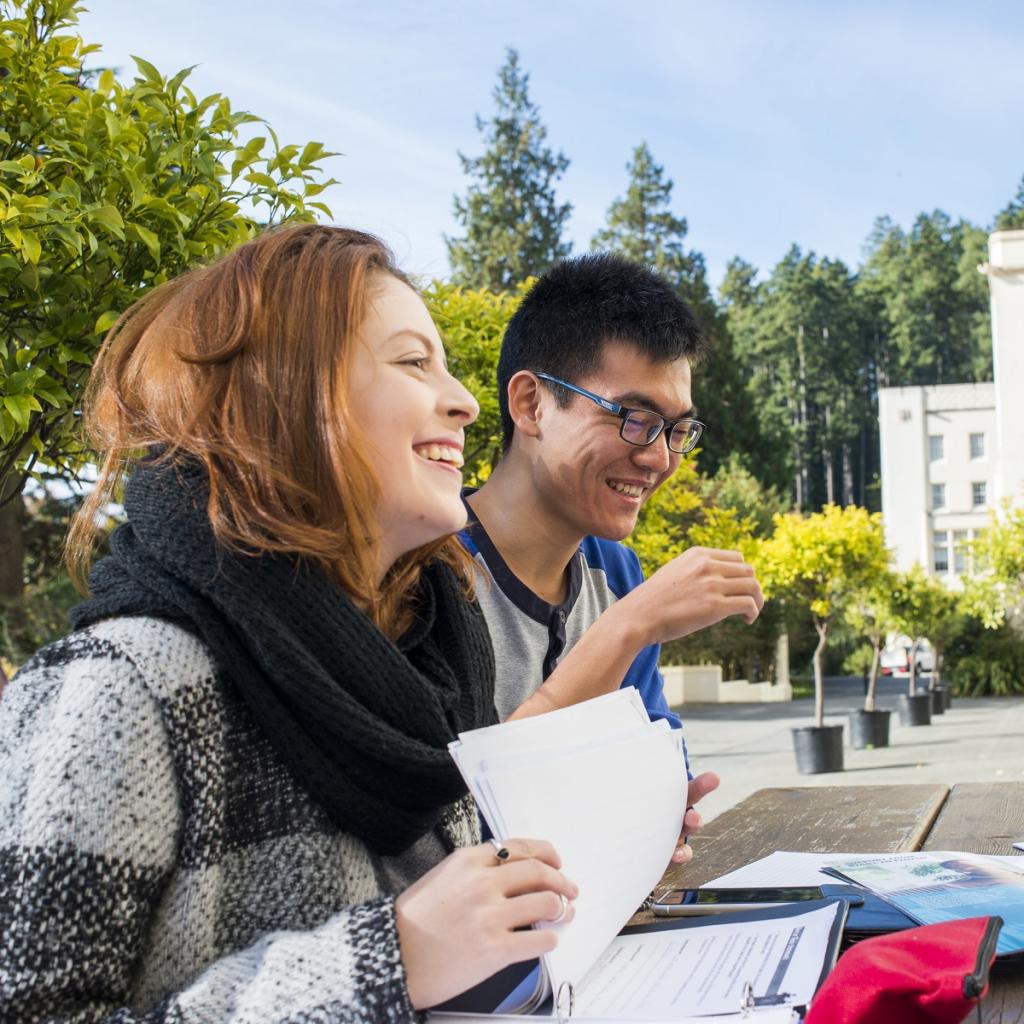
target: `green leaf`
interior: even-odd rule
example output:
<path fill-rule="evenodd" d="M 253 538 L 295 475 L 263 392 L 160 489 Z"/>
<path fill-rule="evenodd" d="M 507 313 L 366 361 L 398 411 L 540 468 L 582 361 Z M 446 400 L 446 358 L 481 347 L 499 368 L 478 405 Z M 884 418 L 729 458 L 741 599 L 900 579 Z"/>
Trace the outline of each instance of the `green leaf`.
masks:
<path fill-rule="evenodd" d="M 125 171 L 124 176 L 132 192 L 132 200 L 131 205 L 133 209 L 149 200 L 150 196 L 142 182 L 136 173 L 129 169 Z"/>
<path fill-rule="evenodd" d="M 12 440 L 17 429 L 17 424 L 11 415 L 4 409 L 0 409 L 0 443 L 7 444 Z"/>
<path fill-rule="evenodd" d="M 35 232 L 27 230 L 21 232 L 21 250 L 26 260 L 34 265 L 38 264 L 42 251 L 40 242 Z"/>
<path fill-rule="evenodd" d="M 301 153 L 298 160 L 299 165 L 303 168 L 307 168 L 325 155 L 324 147 L 322 143 L 313 141 L 306 144 Z"/>
<path fill-rule="evenodd" d="M 3 398 L 5 408 L 21 431 L 27 430 L 29 425 L 31 410 L 28 398 L 22 395 L 8 395 Z"/>
<path fill-rule="evenodd" d="M 128 226 L 128 232 L 133 235 L 146 246 L 154 262 L 159 265 L 160 260 L 161 248 L 160 242 L 156 233 L 151 230 L 136 223 L 130 223 Z"/>
<path fill-rule="evenodd" d="M 146 81 L 158 87 L 163 87 L 163 78 L 154 65 L 140 57 L 132 54 L 132 58 Z"/>
<path fill-rule="evenodd" d="M 121 122 L 113 112 L 109 110 L 104 110 L 104 117 L 108 136 L 111 141 L 115 141 L 121 136 L 122 132 Z"/>
<path fill-rule="evenodd" d="M 89 212 L 90 220 L 104 227 L 121 240 L 125 239 L 123 218 L 116 208 L 108 205 L 95 208 Z"/>
<path fill-rule="evenodd" d="M 104 334 L 116 322 L 120 315 L 116 310 L 107 310 L 97 320 L 94 327 L 95 334 Z"/>
<path fill-rule="evenodd" d="M 273 178 L 266 174 L 261 172 L 251 172 L 243 179 L 249 182 L 269 189 L 273 189 L 277 187 L 277 183 Z"/>
<path fill-rule="evenodd" d="M 69 251 L 77 255 L 81 255 L 82 249 L 82 240 L 81 236 L 70 228 L 64 225 L 55 225 L 50 228 L 51 233 L 61 241 Z"/>

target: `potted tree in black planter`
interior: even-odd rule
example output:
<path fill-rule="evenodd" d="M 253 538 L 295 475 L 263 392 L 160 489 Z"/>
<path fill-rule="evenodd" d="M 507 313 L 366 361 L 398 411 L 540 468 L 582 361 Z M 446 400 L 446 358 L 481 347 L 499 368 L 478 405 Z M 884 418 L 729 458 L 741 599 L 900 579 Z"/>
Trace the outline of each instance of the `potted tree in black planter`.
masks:
<path fill-rule="evenodd" d="M 933 666 L 929 688 L 933 696 L 933 711 L 937 700 L 944 712 L 951 707 L 951 688 L 942 682 L 941 673 L 945 651 L 949 643 L 962 627 L 964 619 L 960 597 L 946 588 L 939 580 L 929 577 L 932 592 L 927 607 L 929 620 L 926 627 L 933 654 Z"/>
<path fill-rule="evenodd" d="M 863 708 L 850 712 L 850 745 L 856 749 L 887 747 L 889 743 L 889 729 L 891 710 L 877 708 L 877 686 L 882 648 L 886 634 L 893 625 L 892 597 L 893 585 L 892 573 L 885 571 L 854 594 L 844 616 L 848 625 L 868 640 L 873 651 Z"/>
<path fill-rule="evenodd" d="M 952 620 L 956 612 L 956 599 L 939 580 L 926 574 L 918 563 L 910 571 L 895 575 L 893 594 L 893 605 L 897 625 L 912 641 L 909 659 L 909 682 L 907 695 L 899 697 L 899 711 L 901 724 L 908 726 L 930 725 L 932 714 L 942 714 L 945 707 L 940 690 L 933 693 L 935 663 L 929 689 L 921 690 L 918 685 L 919 655 L 922 641 L 927 637 L 937 637 L 939 633 L 952 628 Z M 944 646 L 945 637 L 940 642 Z"/>
<path fill-rule="evenodd" d="M 823 658 L 835 618 L 855 593 L 887 570 L 888 556 L 884 544 L 880 517 L 855 506 L 843 508 L 828 504 L 822 511 L 803 518 L 798 512 L 776 517 L 774 535 L 762 545 L 757 557 L 759 576 L 767 595 L 783 598 L 789 605 L 809 611 L 818 639 L 813 658 L 815 685 L 815 725 L 792 729 L 798 769 L 803 774 L 838 771 L 843 769 L 842 725 L 825 725 Z"/>

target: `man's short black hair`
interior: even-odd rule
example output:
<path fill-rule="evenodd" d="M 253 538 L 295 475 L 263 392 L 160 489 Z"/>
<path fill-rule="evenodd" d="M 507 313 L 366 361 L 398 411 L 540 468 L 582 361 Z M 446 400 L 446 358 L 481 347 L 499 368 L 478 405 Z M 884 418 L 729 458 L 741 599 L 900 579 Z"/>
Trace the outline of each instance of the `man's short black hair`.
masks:
<path fill-rule="evenodd" d="M 667 280 L 648 267 L 611 254 L 597 253 L 571 258 L 558 263 L 537 280 L 510 321 L 504 334 L 497 372 L 504 449 L 508 451 L 515 427 L 509 413 L 507 388 L 512 375 L 522 370 L 541 371 L 575 384 L 598 369 L 605 342 L 628 342 L 654 362 L 670 362 L 681 358 L 696 359 L 705 345 L 700 328 L 689 306 Z M 572 399 L 572 392 L 555 386 L 555 397 L 562 407 Z"/>

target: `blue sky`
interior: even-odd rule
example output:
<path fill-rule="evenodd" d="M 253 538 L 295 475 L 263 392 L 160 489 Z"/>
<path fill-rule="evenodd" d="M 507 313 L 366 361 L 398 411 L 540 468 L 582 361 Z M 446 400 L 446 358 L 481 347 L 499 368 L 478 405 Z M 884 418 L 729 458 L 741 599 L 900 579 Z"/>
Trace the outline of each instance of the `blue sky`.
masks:
<path fill-rule="evenodd" d="M 285 141 L 319 140 L 344 155 L 329 162 L 330 172 L 343 183 L 325 194 L 337 222 L 372 229 L 390 241 L 407 271 L 434 277 L 448 273 L 442 234 L 456 232 L 451 196 L 465 187 L 456 152 L 477 153 L 481 147 L 473 116 L 492 110 L 490 94 L 507 45 L 518 49 L 552 143 L 572 160 L 558 193 L 575 205 L 568 234 L 584 250 L 612 200 L 625 190 L 625 164 L 635 144 L 645 140 L 675 182 L 675 211 L 690 221 L 689 245 L 704 252 L 715 283 L 734 254 L 767 271 L 793 243 L 856 265 L 875 216 L 887 214 L 906 226 L 919 211 L 940 208 L 983 225 L 1011 198 L 1024 172 L 1024 21 L 1015 2 L 870 2 L 607 0 L 428 0 L 176 1 L 95 0 L 80 22 L 84 38 L 104 45 L 98 62 L 130 70 L 133 52 L 169 73 L 194 63 L 193 89 L 226 93 L 235 105 L 267 118 Z"/>

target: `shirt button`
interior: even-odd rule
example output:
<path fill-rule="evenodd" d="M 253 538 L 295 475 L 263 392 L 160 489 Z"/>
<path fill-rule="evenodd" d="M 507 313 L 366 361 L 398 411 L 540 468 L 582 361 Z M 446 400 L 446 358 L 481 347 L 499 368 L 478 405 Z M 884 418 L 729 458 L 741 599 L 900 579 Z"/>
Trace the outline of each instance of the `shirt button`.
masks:
<path fill-rule="evenodd" d="M 564 610 L 559 610 L 558 617 L 561 624 L 564 625 L 566 621 L 566 614 Z"/>

